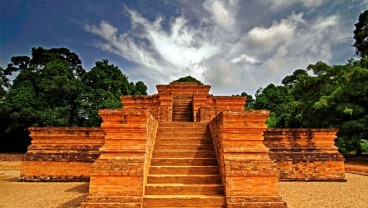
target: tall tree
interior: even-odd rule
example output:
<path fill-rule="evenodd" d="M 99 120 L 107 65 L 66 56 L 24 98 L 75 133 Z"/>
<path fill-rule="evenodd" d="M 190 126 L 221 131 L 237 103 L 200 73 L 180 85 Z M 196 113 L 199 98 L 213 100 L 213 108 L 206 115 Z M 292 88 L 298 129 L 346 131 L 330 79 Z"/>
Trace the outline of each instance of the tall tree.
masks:
<path fill-rule="evenodd" d="M 99 126 L 101 121 L 100 117 L 98 115 L 98 110 L 102 108 L 110 108 L 112 109 L 121 108 L 120 96 L 132 94 L 141 95 L 147 94 L 147 88 L 143 82 L 131 83 L 128 82 L 128 77 L 122 73 L 120 69 L 116 66 L 109 64 L 108 60 L 104 59 L 104 60 L 96 62 L 96 66 L 94 67 L 82 77 L 82 80 L 84 87 L 79 99 L 80 106 L 79 115 L 81 121 L 80 125 L 87 126 Z"/>
<path fill-rule="evenodd" d="M 347 64 L 341 65 L 330 66 L 322 62 L 318 62 L 308 66 L 307 70 L 311 71 L 314 75 L 310 76 L 300 70 L 296 70 L 293 74 L 286 77 L 282 82 L 292 90 L 290 91 L 296 105 L 288 123 L 291 124 L 300 123 L 301 126 L 308 128 L 339 128 L 338 138 L 347 144 L 352 144 L 358 155 L 362 153 L 361 141 L 368 138 L 368 71 L 368 58 L 363 58 L 357 61 L 351 61 Z M 296 127 L 292 125 L 288 127 Z M 298 76 L 293 75 L 298 74 Z"/>
<path fill-rule="evenodd" d="M 358 21 L 355 25 L 354 36 L 355 42 L 353 46 L 355 47 L 356 51 L 356 55 L 357 55 L 361 57 L 367 57 L 368 55 L 368 10 L 367 10 L 360 14 Z"/>
<path fill-rule="evenodd" d="M 283 86 L 276 86 L 273 84 L 269 84 L 265 89 L 261 88 L 257 90 L 256 95 L 256 99 L 254 105 L 254 109 L 266 109 L 271 111 L 271 114 L 267 121 L 268 127 L 286 127 L 287 125 L 288 118 L 290 115 L 290 111 L 289 106 L 292 100 L 287 87 Z"/>

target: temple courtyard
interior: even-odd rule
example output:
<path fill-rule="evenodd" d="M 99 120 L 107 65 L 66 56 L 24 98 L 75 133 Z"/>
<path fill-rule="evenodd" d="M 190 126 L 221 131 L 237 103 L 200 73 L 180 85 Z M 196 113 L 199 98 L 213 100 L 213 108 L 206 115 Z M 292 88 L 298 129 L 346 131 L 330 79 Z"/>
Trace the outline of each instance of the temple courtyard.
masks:
<path fill-rule="evenodd" d="M 88 194 L 89 182 L 31 182 L 17 182 L 20 172 L 20 161 L 0 161 L 0 208 L 15 208 L 50 207 L 67 208 L 78 207 Z M 290 208 L 314 208 L 331 207 L 352 208 L 365 207 L 368 202 L 367 196 L 368 194 L 368 176 L 363 174 L 354 174 L 347 172 L 346 175 L 347 182 L 279 182 L 280 195 Z M 367 169 L 368 166 L 360 166 L 360 169 Z M 345 165 L 347 168 L 351 165 L 346 163 Z"/>
<path fill-rule="evenodd" d="M 209 94 L 210 86 L 189 82 L 179 83 L 173 82 L 167 85 L 157 85 L 158 94 L 147 96 L 121 96 L 122 109 L 99 109 L 99 115 L 103 121 L 100 127 L 29 127 L 32 142 L 25 155 L 4 155 L 0 159 L 0 207 L 81 207 L 88 208 L 125 207 L 133 208 L 159 207 L 264 208 L 308 207 L 366 207 L 368 191 L 368 157 L 342 157 L 334 143 L 338 129 L 269 129 L 265 122 L 271 112 L 263 110 L 243 110 L 247 98 L 239 96 L 216 96 Z"/>

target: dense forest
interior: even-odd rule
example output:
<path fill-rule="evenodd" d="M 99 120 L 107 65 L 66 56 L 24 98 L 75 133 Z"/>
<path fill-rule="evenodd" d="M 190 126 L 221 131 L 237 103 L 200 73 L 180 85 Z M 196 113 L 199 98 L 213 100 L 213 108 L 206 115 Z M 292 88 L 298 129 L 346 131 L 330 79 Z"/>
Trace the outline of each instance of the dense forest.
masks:
<path fill-rule="evenodd" d="M 111 64 L 106 60 L 97 61 L 92 69 L 86 71 L 83 67 L 78 55 L 65 48 L 58 48 L 46 49 L 40 47 L 32 49 L 31 57 L 25 56 L 13 56 L 6 68 L 0 68 L 0 151 L 25 151 L 30 142 L 28 127 L 33 126 L 99 126 L 101 121 L 97 113 L 100 108 L 114 108 L 121 108 L 120 95 L 147 95 L 147 86 L 141 81 L 134 83 L 128 81 L 128 77 L 122 73 L 118 67 Z M 349 153 L 355 151 L 357 155 L 368 151 L 368 10 L 359 15 L 359 20 L 355 25 L 354 36 L 355 42 L 353 46 L 356 50 L 356 58 L 349 60 L 345 65 L 329 65 L 320 61 L 310 65 L 305 69 L 298 69 L 283 79 L 281 85 L 270 84 L 263 88 L 259 88 L 254 98 L 250 95 L 244 92 L 240 95 L 247 97 L 246 110 L 259 109 L 266 109 L 271 111 L 271 115 L 267 121 L 269 127 L 274 128 L 339 128 L 336 144 L 341 152 Z M 191 76 L 178 79 L 177 81 L 194 81 L 203 84 Z M 10 81 L 10 77 L 17 74 L 14 80 Z"/>
<path fill-rule="evenodd" d="M 141 81 L 134 83 L 128 81 L 128 77 L 122 73 L 118 67 L 111 64 L 106 60 L 97 61 L 94 67 L 87 72 L 83 68 L 78 55 L 65 48 L 60 48 L 46 49 L 39 47 L 32 49 L 31 57 L 25 56 L 16 56 L 11 58 L 11 63 L 9 63 L 5 69 L 1 68 L 0 71 L 1 88 L 0 93 L 0 151 L 25 151 L 30 142 L 29 134 L 27 129 L 31 126 L 99 126 L 101 121 L 97 113 L 99 108 L 110 108 L 115 109 L 121 107 L 120 95 L 147 95 L 147 86 Z M 15 73 L 19 73 L 11 83 L 10 76 Z"/>

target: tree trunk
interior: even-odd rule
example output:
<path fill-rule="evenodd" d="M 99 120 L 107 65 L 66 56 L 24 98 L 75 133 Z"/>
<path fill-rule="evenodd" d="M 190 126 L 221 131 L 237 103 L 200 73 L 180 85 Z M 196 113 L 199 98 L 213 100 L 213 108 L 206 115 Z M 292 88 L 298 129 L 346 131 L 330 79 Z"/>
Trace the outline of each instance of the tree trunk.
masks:
<path fill-rule="evenodd" d="M 362 155 L 362 150 L 360 140 L 360 138 L 356 137 L 354 137 L 355 144 L 356 148 L 356 155 Z"/>

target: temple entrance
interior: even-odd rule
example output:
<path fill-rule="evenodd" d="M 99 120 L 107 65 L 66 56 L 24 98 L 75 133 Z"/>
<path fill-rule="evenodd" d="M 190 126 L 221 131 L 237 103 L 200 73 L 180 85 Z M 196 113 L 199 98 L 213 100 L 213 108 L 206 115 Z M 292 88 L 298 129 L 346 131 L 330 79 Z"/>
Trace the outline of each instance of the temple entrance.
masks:
<path fill-rule="evenodd" d="M 172 121 L 175 122 L 193 122 L 193 108 L 192 104 L 193 96 L 187 96 L 181 95 L 183 96 L 174 96 L 173 98 L 173 102 Z"/>

